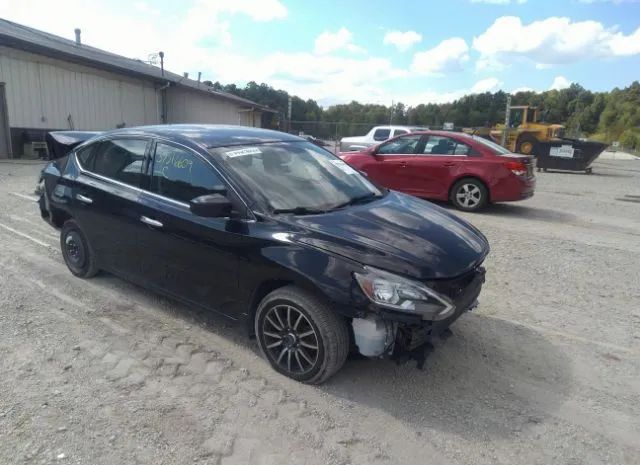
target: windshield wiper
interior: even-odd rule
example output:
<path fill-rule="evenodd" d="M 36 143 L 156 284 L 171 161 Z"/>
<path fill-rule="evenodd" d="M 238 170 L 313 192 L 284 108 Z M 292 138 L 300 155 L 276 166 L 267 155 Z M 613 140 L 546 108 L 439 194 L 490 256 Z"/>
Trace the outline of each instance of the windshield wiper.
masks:
<path fill-rule="evenodd" d="M 291 214 L 298 215 L 317 214 L 326 212 L 326 210 L 310 208 L 310 207 L 297 206 L 292 208 L 273 209 L 272 212 L 275 214 Z"/>
<path fill-rule="evenodd" d="M 329 210 L 334 210 L 342 208 L 360 203 L 364 203 L 366 201 L 370 201 L 382 197 L 382 195 L 371 192 L 369 193 L 354 197 L 348 201 L 334 206 Z"/>

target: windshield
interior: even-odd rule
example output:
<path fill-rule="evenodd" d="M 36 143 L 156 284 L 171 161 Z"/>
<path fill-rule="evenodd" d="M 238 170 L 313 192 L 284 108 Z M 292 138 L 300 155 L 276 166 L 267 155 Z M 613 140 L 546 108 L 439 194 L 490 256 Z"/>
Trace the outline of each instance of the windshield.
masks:
<path fill-rule="evenodd" d="M 269 209 L 276 211 L 298 211 L 302 214 L 304 209 L 310 212 L 323 211 L 344 206 L 359 199 L 376 198 L 384 193 L 358 172 L 339 158 L 327 151 L 307 142 L 280 142 L 267 144 L 217 148 L 209 150 L 230 172 L 233 177 L 239 181 L 256 202 L 264 204 Z"/>
<path fill-rule="evenodd" d="M 498 144 L 494 142 L 479 136 L 473 134 L 472 138 L 476 141 L 481 143 L 492 150 L 496 155 L 510 155 L 511 153 L 510 151 Z"/>

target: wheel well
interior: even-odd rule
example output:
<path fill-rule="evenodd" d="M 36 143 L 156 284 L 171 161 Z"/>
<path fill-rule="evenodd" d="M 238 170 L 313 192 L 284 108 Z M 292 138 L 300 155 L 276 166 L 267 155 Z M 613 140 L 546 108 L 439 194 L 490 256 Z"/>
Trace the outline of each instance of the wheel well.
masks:
<path fill-rule="evenodd" d="M 484 186 L 487 192 L 489 203 L 491 200 L 491 192 L 488 185 L 483 180 L 478 177 L 474 176 L 461 176 L 453 181 L 449 189 L 447 198 L 450 199 L 454 186 L 459 182 L 463 180 L 468 180 L 466 179 L 478 181 L 480 183 Z"/>
<path fill-rule="evenodd" d="M 293 283 L 294 282 L 282 279 L 272 279 L 260 283 L 254 291 L 249 305 L 247 323 L 248 332 L 251 336 L 255 334 L 254 323 L 255 314 L 260 303 L 264 297 L 275 290 Z"/>
<path fill-rule="evenodd" d="M 72 216 L 64 210 L 51 210 L 51 221 L 54 226 L 58 228 L 62 227 L 66 221 L 72 219 Z"/>

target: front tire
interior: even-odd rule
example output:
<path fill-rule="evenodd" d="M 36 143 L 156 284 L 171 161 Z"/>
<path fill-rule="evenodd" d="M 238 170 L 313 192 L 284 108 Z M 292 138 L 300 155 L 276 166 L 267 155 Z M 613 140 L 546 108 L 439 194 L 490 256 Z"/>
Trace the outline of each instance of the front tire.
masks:
<path fill-rule="evenodd" d="M 309 384 L 321 384 L 333 375 L 343 366 L 349 351 L 349 339 L 347 322 L 324 302 L 311 294 L 294 286 L 290 285 L 271 292 L 260 303 L 255 316 L 255 333 L 261 352 L 275 370 L 284 375 L 298 381 Z"/>
<path fill-rule="evenodd" d="M 68 268 L 74 276 L 86 279 L 90 278 L 96 275 L 99 270 L 96 263 L 93 251 L 84 234 L 78 225 L 74 220 L 69 220 L 64 223 L 61 231 L 60 238 L 62 255 Z"/>
<path fill-rule="evenodd" d="M 485 207 L 489 200 L 488 190 L 482 182 L 473 178 L 468 178 L 457 181 L 451 190 L 450 197 L 451 203 L 459 210 L 471 212 L 477 211 Z"/>
<path fill-rule="evenodd" d="M 538 141 L 533 135 L 527 134 L 522 134 L 517 141 L 516 152 L 522 154 L 532 156 L 537 155 L 538 151 Z"/>

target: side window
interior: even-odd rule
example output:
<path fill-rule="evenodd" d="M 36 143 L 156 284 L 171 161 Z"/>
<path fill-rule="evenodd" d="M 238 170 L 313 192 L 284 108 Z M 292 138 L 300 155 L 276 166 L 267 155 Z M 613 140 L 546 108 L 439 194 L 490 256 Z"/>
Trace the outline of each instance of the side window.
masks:
<path fill-rule="evenodd" d="M 471 155 L 474 153 L 471 147 L 463 143 L 449 137 L 443 136 L 429 136 L 428 140 L 424 148 L 423 153 L 429 155 Z"/>
<path fill-rule="evenodd" d="M 399 136 L 405 134 L 409 133 L 408 132 L 407 130 L 400 129 L 396 129 L 394 132 L 394 137 Z"/>
<path fill-rule="evenodd" d="M 131 185 L 139 188 L 143 177 L 142 172 L 145 151 L 148 141 L 143 139 L 114 139 L 101 142 L 99 146 L 94 150 L 91 170 L 97 174 Z"/>
<path fill-rule="evenodd" d="M 187 203 L 194 198 L 211 193 L 223 183 L 211 167 L 197 155 L 188 150 L 162 143 L 157 143 L 155 151 L 151 183 L 151 191 L 172 199 Z"/>
<path fill-rule="evenodd" d="M 92 144 L 81 148 L 76 151 L 76 156 L 79 162 L 81 167 L 86 170 L 93 170 L 93 156 L 94 148 L 100 143 L 92 143 Z"/>
<path fill-rule="evenodd" d="M 376 141 L 384 141 L 388 139 L 390 137 L 391 131 L 392 130 L 388 129 L 379 128 L 374 132 L 373 139 Z"/>
<path fill-rule="evenodd" d="M 456 141 L 456 145 L 454 150 L 454 154 L 457 155 L 471 155 L 473 151 L 470 146 L 467 145 L 463 143 L 459 142 Z"/>
<path fill-rule="evenodd" d="M 421 135 L 410 135 L 395 139 L 386 143 L 380 145 L 377 151 L 378 154 L 386 155 L 393 154 L 415 154 L 416 148 L 421 138 Z"/>

